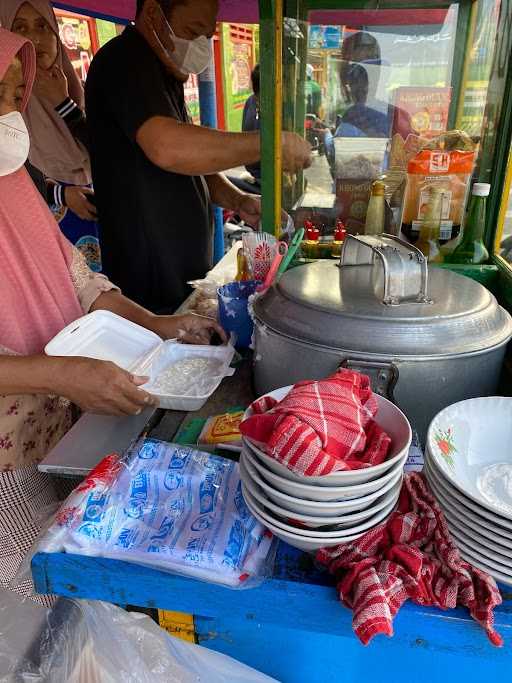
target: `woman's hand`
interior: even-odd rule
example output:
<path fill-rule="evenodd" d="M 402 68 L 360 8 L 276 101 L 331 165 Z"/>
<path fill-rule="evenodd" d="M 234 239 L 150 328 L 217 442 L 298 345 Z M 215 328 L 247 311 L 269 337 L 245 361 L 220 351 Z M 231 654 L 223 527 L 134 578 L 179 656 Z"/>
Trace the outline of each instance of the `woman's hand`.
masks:
<path fill-rule="evenodd" d="M 148 382 L 149 378 L 135 376 L 115 365 L 114 363 L 79 357 L 59 358 L 59 372 L 55 382 L 54 393 L 67 398 L 86 412 L 108 415 L 139 415 L 145 408 L 158 406 L 158 400 L 139 387 Z"/>
<path fill-rule="evenodd" d="M 57 107 L 69 97 L 68 83 L 67 78 L 63 71 L 58 65 L 55 65 L 47 70 L 41 69 L 37 69 L 36 78 L 34 86 L 34 93 L 39 97 L 49 102 L 53 107 Z"/>
<path fill-rule="evenodd" d="M 227 343 L 228 339 L 224 330 L 215 320 L 197 315 L 193 314 L 188 314 L 177 316 L 157 316 L 155 321 L 150 328 L 164 339 L 178 339 L 184 343 L 202 345 L 209 345 L 214 334 L 218 334 L 223 343 Z"/>
<path fill-rule="evenodd" d="M 67 186 L 64 191 L 65 202 L 66 206 L 74 212 L 81 220 L 93 221 L 97 221 L 97 212 L 96 207 L 86 198 L 89 196 L 94 196 L 93 190 L 76 186 Z"/>

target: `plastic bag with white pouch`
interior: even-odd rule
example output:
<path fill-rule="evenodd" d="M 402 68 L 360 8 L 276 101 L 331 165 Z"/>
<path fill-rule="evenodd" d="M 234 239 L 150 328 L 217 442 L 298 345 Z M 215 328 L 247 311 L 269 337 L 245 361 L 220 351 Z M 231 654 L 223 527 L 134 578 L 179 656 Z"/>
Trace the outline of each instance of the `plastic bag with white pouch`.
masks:
<path fill-rule="evenodd" d="M 0 681 L 6 683 L 277 683 L 273 679 L 229 657 L 171 636 L 161 629 L 146 615 L 126 612 L 116 606 L 101 602 L 61 600 L 50 610 L 38 606 L 7 591 L 0 591 Z"/>
<path fill-rule="evenodd" d="M 124 458 L 114 455 L 107 457 L 68 498 L 37 547 L 40 552 L 62 552 L 124 560 L 235 589 L 249 588 L 262 582 L 272 571 L 275 549 L 272 535 L 249 512 L 242 495 L 238 463 L 213 455 L 150 439 L 139 442 Z"/>

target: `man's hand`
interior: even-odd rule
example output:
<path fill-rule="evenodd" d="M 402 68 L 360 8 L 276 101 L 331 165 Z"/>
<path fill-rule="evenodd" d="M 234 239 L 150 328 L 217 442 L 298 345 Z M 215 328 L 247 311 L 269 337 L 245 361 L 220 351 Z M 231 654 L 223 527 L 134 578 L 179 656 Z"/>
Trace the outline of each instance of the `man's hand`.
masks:
<path fill-rule="evenodd" d="M 310 166 L 312 162 L 311 155 L 312 150 L 310 144 L 297 134 L 288 132 L 283 132 L 282 137 L 282 163 L 283 171 L 294 174 L 301 170 Z"/>
<path fill-rule="evenodd" d="M 57 65 L 55 65 L 48 70 L 37 69 L 36 78 L 34 86 L 34 91 L 36 95 L 49 102 L 53 107 L 57 107 L 69 97 L 68 82 L 63 70 Z"/>
<path fill-rule="evenodd" d="M 254 228 L 258 228 L 261 218 L 261 197 L 249 194 L 242 194 L 238 204 L 234 209 L 243 221 Z"/>
<path fill-rule="evenodd" d="M 115 415 L 138 415 L 146 408 L 158 405 L 158 400 L 140 388 L 144 384 L 148 382 L 149 378 L 135 376 L 113 364 L 115 363 L 86 358 L 75 357 L 59 359 L 59 363 L 62 367 L 61 371 L 55 375 L 55 392 L 71 401 L 84 411 L 96 414 Z"/>
<path fill-rule="evenodd" d="M 152 330 L 164 339 L 178 339 L 186 344 L 209 345 L 214 334 L 218 334 L 221 339 L 225 344 L 228 341 L 226 333 L 220 325 L 212 319 L 193 314 L 188 314 L 179 316 L 157 316 L 154 324 L 150 325 Z"/>
<path fill-rule="evenodd" d="M 93 221 L 97 221 L 97 212 L 96 207 L 86 198 L 89 196 L 94 196 L 94 192 L 90 189 L 76 186 L 69 186 L 64 189 L 65 204 L 70 209 L 82 220 Z"/>

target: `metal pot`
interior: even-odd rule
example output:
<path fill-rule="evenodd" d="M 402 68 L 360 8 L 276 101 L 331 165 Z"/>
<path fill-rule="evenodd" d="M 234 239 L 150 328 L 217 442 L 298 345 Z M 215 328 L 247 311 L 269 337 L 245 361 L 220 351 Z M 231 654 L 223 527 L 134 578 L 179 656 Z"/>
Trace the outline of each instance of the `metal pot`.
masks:
<path fill-rule="evenodd" d="M 424 256 L 414 247 L 392 236 L 384 235 L 377 237 L 347 237 L 340 262 L 321 261 L 293 269 L 253 305 L 255 324 L 255 386 L 259 394 L 306 379 L 321 379 L 343 365 L 370 375 L 375 391 L 390 398 L 405 412 L 422 441 L 433 417 L 446 406 L 467 398 L 494 394 L 497 388 L 507 341 L 512 337 L 512 319 L 489 291 L 477 282 L 440 268 L 428 269 Z"/>

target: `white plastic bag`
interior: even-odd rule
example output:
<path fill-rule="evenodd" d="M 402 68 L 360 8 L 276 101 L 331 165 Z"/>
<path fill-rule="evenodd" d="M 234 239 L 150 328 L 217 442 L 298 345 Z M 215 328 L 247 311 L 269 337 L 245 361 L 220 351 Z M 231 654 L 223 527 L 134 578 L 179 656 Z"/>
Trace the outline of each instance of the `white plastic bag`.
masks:
<path fill-rule="evenodd" d="M 249 512 L 242 495 L 238 463 L 210 454 L 156 440 L 141 440 L 123 459 L 115 455 L 105 458 L 68 498 L 39 544 L 38 550 L 44 552 L 65 552 L 124 560 L 237 589 L 248 588 L 260 583 L 270 573 L 274 552 L 272 535 Z"/>
<path fill-rule="evenodd" d="M 60 600 L 51 611 L 23 601 L 12 593 L 0 590 L 0 682 L 5 683 L 271 683 L 276 681 L 224 655 L 170 636 L 145 615 L 126 612 L 116 606 L 101 602 Z"/>

